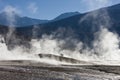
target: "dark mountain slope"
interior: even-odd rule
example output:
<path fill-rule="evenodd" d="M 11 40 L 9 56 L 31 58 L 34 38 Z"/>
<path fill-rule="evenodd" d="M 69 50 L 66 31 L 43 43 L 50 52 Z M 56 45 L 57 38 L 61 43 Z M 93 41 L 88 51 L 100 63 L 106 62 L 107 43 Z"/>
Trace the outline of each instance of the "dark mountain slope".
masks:
<path fill-rule="evenodd" d="M 66 18 L 76 15 L 81 14 L 78 12 L 66 12 L 68 13 L 64 13 L 60 15 L 53 20 L 54 21 L 60 20 Z"/>

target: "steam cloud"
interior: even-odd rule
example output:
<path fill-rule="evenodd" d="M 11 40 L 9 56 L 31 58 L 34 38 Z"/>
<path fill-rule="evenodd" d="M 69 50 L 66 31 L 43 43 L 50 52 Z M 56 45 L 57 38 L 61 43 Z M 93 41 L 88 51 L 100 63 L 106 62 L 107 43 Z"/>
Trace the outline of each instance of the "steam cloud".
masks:
<path fill-rule="evenodd" d="M 17 47 L 12 50 L 8 48 L 14 47 L 11 45 L 9 46 L 11 47 L 8 47 L 10 42 L 14 42 L 12 44 L 14 45 L 14 43 L 18 43 L 19 39 L 17 37 L 16 39 L 15 32 L 15 18 L 16 12 L 18 15 L 20 11 L 19 11 L 15 8 L 11 6 L 7 5 L 9 6 L 6 6 L 3 10 L 4 14 L 5 13 L 7 21 L 9 24 L 9 28 L 7 33 L 4 39 L 3 36 L 0 36 L 1 41 L 0 45 L 0 49 L 1 53 L 0 56 L 0 60 L 16 60 L 20 59 L 27 60 L 25 59 L 29 60 L 27 59 L 32 59 L 35 57 L 33 55 L 29 54 L 24 51 L 24 47 L 22 46 L 15 46 Z"/>
<path fill-rule="evenodd" d="M 89 13 L 83 17 L 80 21 L 80 23 L 81 23 L 86 20 L 90 18 L 92 18 L 92 24 L 96 30 L 96 28 L 99 28 L 97 32 L 94 34 L 95 38 L 92 45 L 94 47 L 92 48 L 88 47 L 88 46 L 84 48 L 83 47 L 85 44 L 83 42 L 79 41 L 76 39 L 74 39 L 69 36 L 66 39 L 60 40 L 56 38 L 55 37 L 54 33 L 50 35 L 46 35 L 44 34 L 41 39 L 33 39 L 37 36 L 36 29 L 37 31 L 37 26 L 34 27 L 33 32 L 33 38 L 31 42 L 29 43 L 33 46 L 32 47 L 29 52 L 25 52 L 23 48 L 24 47 L 19 46 L 15 49 L 11 51 L 8 51 L 6 45 L 5 45 L 2 43 L 0 43 L 0 51 L 4 50 L 6 52 L 3 52 L 1 59 L 16 59 L 16 57 L 19 59 L 38 59 L 38 57 L 34 55 L 36 55 L 40 53 L 47 54 L 52 54 L 61 56 L 60 55 L 62 54 L 67 57 L 73 58 L 78 60 L 82 60 L 91 62 L 102 63 L 110 63 L 108 62 L 108 61 L 112 61 L 116 62 L 120 60 L 120 51 L 119 46 L 120 42 L 119 37 L 116 33 L 111 32 L 107 29 L 111 26 L 111 21 L 109 15 L 106 10 L 101 9 L 100 11 L 93 12 Z M 12 11 L 15 9 L 13 9 L 9 11 L 5 11 L 7 12 L 8 19 L 10 23 L 10 26 L 16 26 L 13 24 L 14 20 L 14 15 L 12 15 Z M 101 7 L 101 5 L 105 5 L 108 4 L 108 0 L 96 0 L 94 1 L 99 3 L 99 7 Z M 8 41 L 13 36 L 14 28 L 10 29 L 7 35 Z M 91 3 L 93 4 L 90 3 L 90 7 L 91 5 L 94 7 L 96 3 L 95 4 Z M 63 32 L 64 32 L 64 29 L 59 29 Z M 59 34 L 60 37 L 63 34 Z M 99 13 L 103 12 L 102 13 L 102 14 Z M 71 43 L 66 43 L 69 42 Z M 9 54 L 10 56 L 7 55 Z M 93 31 L 94 32 L 94 28 Z M 71 47 L 72 45 L 72 49 Z"/>

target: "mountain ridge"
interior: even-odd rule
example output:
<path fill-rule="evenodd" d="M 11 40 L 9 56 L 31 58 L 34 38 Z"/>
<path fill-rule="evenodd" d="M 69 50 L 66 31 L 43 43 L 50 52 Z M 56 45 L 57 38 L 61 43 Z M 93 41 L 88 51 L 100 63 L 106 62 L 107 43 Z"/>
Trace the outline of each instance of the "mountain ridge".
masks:
<path fill-rule="evenodd" d="M 14 13 L 13 14 L 13 15 L 15 22 L 13 22 L 14 26 L 17 27 L 28 26 L 33 25 L 42 24 L 46 23 L 60 20 L 66 18 L 79 14 L 79 12 L 66 12 L 68 13 L 64 13 L 51 20 L 44 20 L 36 19 L 25 16 L 19 16 L 18 14 Z M 1 12 L 3 13 L 0 13 L 0 24 L 2 25 L 9 26 L 9 22 L 11 21 L 9 21 L 5 12 Z"/>

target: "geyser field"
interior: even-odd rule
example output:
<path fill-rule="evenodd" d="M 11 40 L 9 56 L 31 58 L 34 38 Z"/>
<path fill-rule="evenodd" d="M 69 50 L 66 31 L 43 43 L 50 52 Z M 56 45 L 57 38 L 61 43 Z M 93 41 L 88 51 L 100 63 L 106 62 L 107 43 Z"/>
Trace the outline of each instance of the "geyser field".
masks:
<path fill-rule="evenodd" d="M 58 17 L 52 20 L 48 20 L 47 22 L 32 24 L 34 22 L 40 21 L 37 18 L 36 20 L 31 18 L 21 17 L 17 14 L 19 11 L 16 12 L 16 9 L 9 5 L 4 8 L 3 9 L 1 14 L 0 15 L 0 20 L 6 20 L 4 21 L 0 21 L 0 76 L 0 80 L 120 80 L 120 4 L 112 6 L 101 8 L 96 10 L 84 13 L 77 13 L 77 11 L 74 15 L 70 16 L 66 13 L 67 17 L 62 17 L 62 19 L 59 15 Z M 99 3 L 99 5 L 103 5 L 107 4 L 108 0 L 97 0 L 95 1 Z M 91 4 L 87 7 L 96 7 L 95 4 L 89 3 Z M 5 24 L 1 24 L 2 22 Z"/>

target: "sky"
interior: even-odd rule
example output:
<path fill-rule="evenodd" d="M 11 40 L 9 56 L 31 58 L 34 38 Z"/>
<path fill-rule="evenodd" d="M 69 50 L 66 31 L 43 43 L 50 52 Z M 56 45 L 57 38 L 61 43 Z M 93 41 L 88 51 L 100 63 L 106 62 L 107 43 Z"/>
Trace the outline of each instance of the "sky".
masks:
<path fill-rule="evenodd" d="M 120 3 L 120 0 L 0 0 L 0 12 L 5 11 L 6 9 L 15 11 L 17 13 L 22 16 L 27 16 L 32 18 L 41 19 L 46 19 L 50 20 L 53 19 L 59 15 L 63 13 L 70 12 L 74 12 L 79 11 L 77 12 L 83 13 L 93 10 L 103 7 L 109 6 L 113 5 L 118 4 Z"/>

